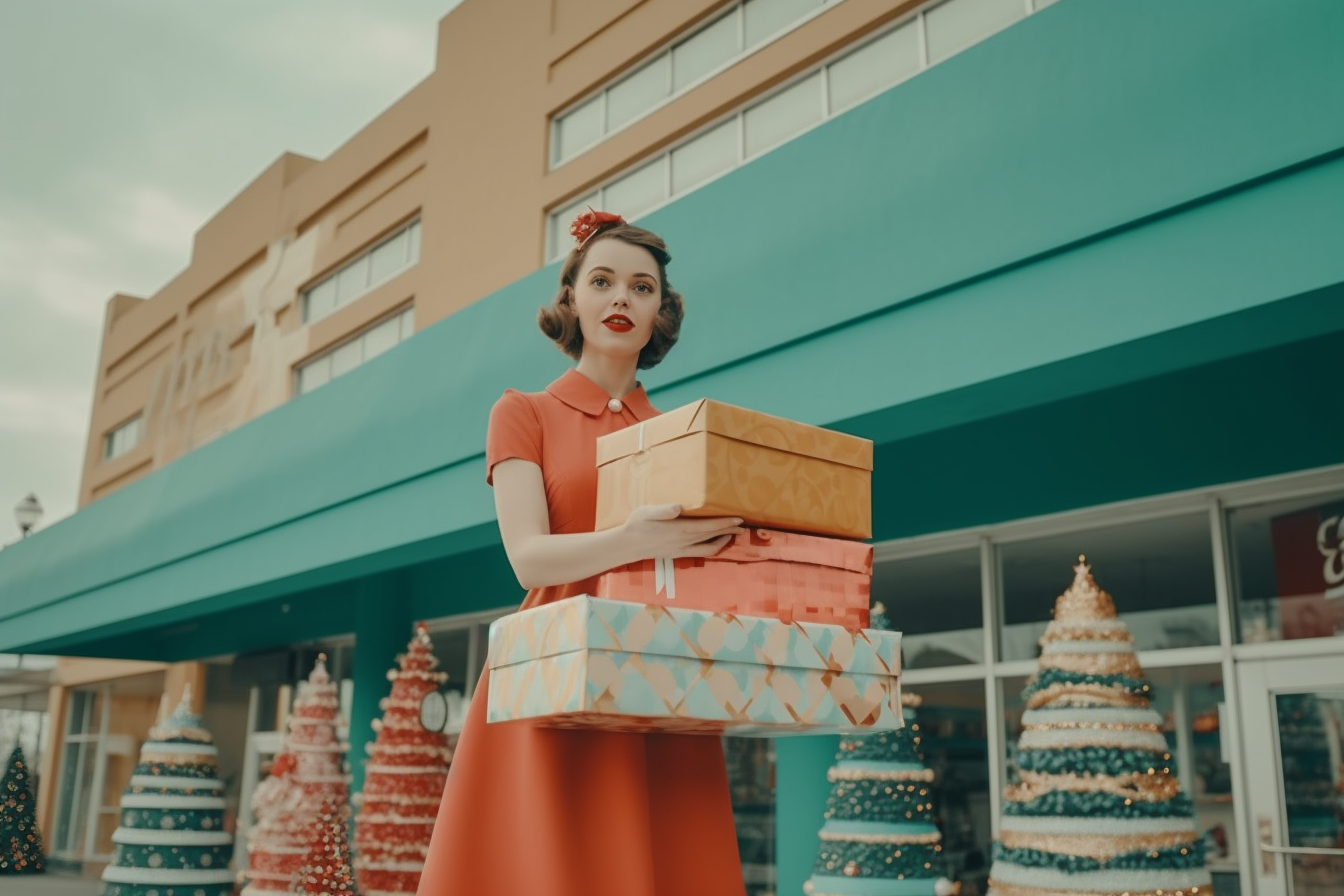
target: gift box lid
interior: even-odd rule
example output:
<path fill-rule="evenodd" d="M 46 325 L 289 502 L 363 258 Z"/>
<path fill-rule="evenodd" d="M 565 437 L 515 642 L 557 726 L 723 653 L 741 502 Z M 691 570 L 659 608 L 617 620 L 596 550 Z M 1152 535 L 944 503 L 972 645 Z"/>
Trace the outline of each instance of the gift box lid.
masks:
<path fill-rule="evenodd" d="M 842 626 L 818 623 L 785 623 L 776 619 L 648 605 L 581 595 L 515 613 L 491 623 L 489 637 L 489 665 L 495 668 L 583 650 L 627 652 L 692 659 L 885 675 L 899 674 L 901 633 L 879 630 L 849 631 Z"/>
<path fill-rule="evenodd" d="M 866 543 L 837 538 L 802 534 L 759 528 L 754 528 L 743 534 L 735 535 L 724 548 L 702 562 L 725 561 L 744 563 L 775 561 L 810 564 L 871 576 L 873 548 Z"/>
<path fill-rule="evenodd" d="M 739 441 L 776 449 L 870 471 L 873 467 L 873 444 L 870 440 L 706 399 L 700 399 L 694 403 L 669 411 L 630 427 L 597 438 L 597 465 L 601 466 L 651 447 L 700 432 L 709 432 Z"/>

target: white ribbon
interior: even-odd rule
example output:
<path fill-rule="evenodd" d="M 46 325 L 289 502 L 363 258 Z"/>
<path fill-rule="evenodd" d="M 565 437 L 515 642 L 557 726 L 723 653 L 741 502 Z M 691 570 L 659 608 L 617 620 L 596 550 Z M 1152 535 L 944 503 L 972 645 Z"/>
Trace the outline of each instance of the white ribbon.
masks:
<path fill-rule="evenodd" d="M 673 558 L 655 558 L 655 595 L 661 594 L 666 590 L 668 600 L 675 600 L 675 586 L 674 563 Z"/>
<path fill-rule="evenodd" d="M 655 586 L 655 594 L 659 595 L 666 591 L 668 600 L 675 600 L 675 583 L 674 560 L 670 558 L 654 558 Z M 637 450 L 642 453 L 645 449 L 645 424 L 642 420 L 638 425 L 638 437 Z"/>

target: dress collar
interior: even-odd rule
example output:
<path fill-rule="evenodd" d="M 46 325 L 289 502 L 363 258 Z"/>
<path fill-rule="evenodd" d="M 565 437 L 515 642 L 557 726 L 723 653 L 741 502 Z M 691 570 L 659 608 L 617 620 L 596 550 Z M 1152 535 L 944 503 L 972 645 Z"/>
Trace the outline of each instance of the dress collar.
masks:
<path fill-rule="evenodd" d="M 572 367 L 546 388 L 547 392 L 564 403 L 589 416 L 597 417 L 604 413 L 611 413 L 608 406 L 611 396 L 599 386 Z M 658 412 L 651 405 L 643 387 L 637 383 L 635 389 L 620 399 L 625 409 L 629 410 L 639 422 L 657 416 Z"/>

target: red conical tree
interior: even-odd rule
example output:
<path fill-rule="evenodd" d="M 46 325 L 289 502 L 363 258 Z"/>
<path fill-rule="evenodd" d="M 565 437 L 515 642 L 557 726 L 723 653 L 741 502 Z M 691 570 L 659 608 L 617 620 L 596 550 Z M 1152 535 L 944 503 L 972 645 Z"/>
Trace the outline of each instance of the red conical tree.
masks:
<path fill-rule="evenodd" d="M 425 730 L 418 717 L 424 696 L 438 689 L 448 676 L 438 670 L 427 628 L 419 623 L 405 653 L 398 657 L 398 667 L 387 673 L 392 685 L 391 694 L 379 703 L 384 715 L 373 724 L 378 736 L 368 747 L 369 757 L 355 830 L 355 872 L 364 896 L 415 896 L 447 774 L 451 753 L 445 733 Z"/>
<path fill-rule="evenodd" d="M 307 681 L 301 682 L 289 723 L 289 733 L 268 779 L 258 786 L 255 799 L 258 810 L 257 820 L 248 836 L 248 883 L 243 896 L 261 896 L 288 891 L 302 866 L 316 809 L 326 803 L 344 807 L 348 794 L 348 777 L 344 769 L 344 746 L 335 734 L 339 708 L 336 685 L 330 678 L 325 665 L 325 655 L 321 655 Z"/>

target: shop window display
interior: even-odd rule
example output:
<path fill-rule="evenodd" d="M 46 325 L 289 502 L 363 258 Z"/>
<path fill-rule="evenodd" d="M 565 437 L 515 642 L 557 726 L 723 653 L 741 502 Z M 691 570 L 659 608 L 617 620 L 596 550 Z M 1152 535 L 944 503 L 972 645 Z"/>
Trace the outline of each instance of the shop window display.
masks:
<path fill-rule="evenodd" d="M 776 842 L 775 821 L 776 770 L 773 740 L 765 738 L 724 737 L 724 749 L 739 850 L 747 896 L 770 896 L 775 893 L 776 869 L 775 846 Z"/>
<path fill-rule="evenodd" d="M 985 892 L 991 852 L 992 820 L 989 792 L 991 788 L 988 751 L 984 683 L 978 680 L 940 684 L 923 684 L 913 687 L 922 699 L 918 717 L 923 737 L 920 745 L 926 766 L 934 772 L 933 789 L 937 796 L 934 822 L 942 833 L 943 874 L 961 884 L 960 896 L 982 896 Z"/>
<path fill-rule="evenodd" d="M 1096 576 L 1101 588 L 1123 597 L 1123 617 L 1139 651 L 1213 645 L 1219 640 L 1212 542 L 1207 514 L 1197 513 L 1079 531 L 1000 545 L 998 550 L 1002 585 L 1004 627 L 1000 634 L 1000 660 L 1034 659 L 1038 654 L 1038 641 L 1051 617 L 1051 603 L 1040 596 L 1058 593 L 1060 559 L 1084 553 L 1103 561 Z"/>
<path fill-rule="evenodd" d="M 903 633 L 904 668 L 911 669 L 973 664 L 984 661 L 984 646 L 979 548 L 970 549 L 904 559 L 882 561 L 875 564 L 872 586 L 874 599 L 889 608 Z"/>
<path fill-rule="evenodd" d="M 1344 636 L 1344 493 L 1234 508 L 1227 515 L 1240 640 L 1244 643 Z"/>

